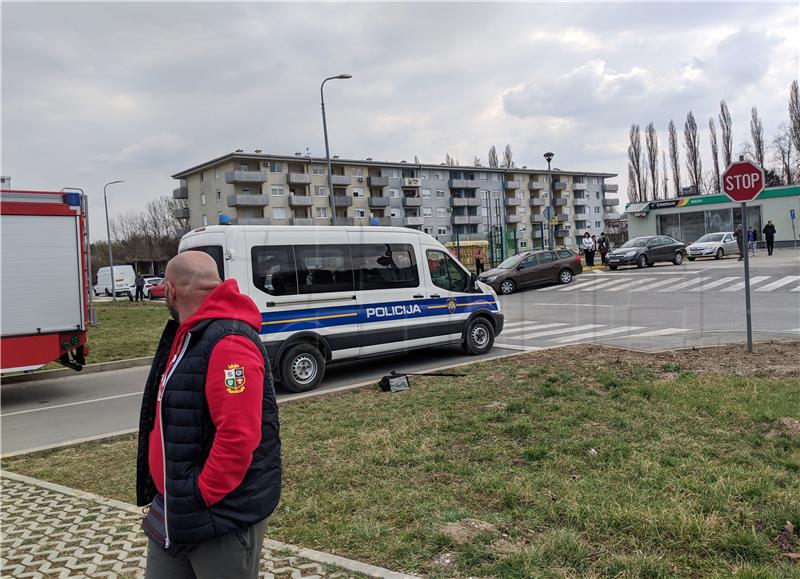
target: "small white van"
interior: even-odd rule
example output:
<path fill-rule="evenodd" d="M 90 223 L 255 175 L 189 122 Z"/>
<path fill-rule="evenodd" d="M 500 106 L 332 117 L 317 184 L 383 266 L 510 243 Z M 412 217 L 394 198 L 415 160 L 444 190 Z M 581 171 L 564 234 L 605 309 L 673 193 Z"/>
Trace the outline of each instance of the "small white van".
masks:
<path fill-rule="evenodd" d="M 132 298 L 136 288 L 132 289 L 135 284 L 135 272 L 132 265 L 114 265 L 114 276 L 115 280 L 114 289 L 117 296 L 125 296 Z M 94 287 L 94 292 L 96 296 L 101 295 L 111 296 L 112 292 L 111 273 L 111 268 L 107 266 L 98 269 L 97 276 L 97 283 Z"/>
<path fill-rule="evenodd" d="M 236 278 L 241 291 L 251 297 L 262 312 L 261 335 L 269 354 L 275 379 L 292 392 L 310 391 L 322 381 L 327 363 L 398 352 L 459 342 L 467 353 L 475 355 L 489 352 L 505 321 L 494 289 L 479 281 L 432 236 L 411 229 L 373 226 L 365 227 L 241 226 L 223 225 L 199 228 L 183 236 L 178 251 L 201 250 L 215 258 L 222 279 Z"/>

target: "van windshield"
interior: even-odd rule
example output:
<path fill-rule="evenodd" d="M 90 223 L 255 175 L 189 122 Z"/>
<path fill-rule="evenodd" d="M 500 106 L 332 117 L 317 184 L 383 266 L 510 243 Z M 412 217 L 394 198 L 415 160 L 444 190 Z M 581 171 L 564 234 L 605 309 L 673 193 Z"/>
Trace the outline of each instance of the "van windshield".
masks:
<path fill-rule="evenodd" d="M 202 246 L 192 247 L 187 250 L 192 251 L 200 251 L 206 253 L 212 257 L 216 263 L 219 275 L 221 280 L 225 280 L 224 270 L 223 251 L 221 246 L 215 245 L 211 245 L 207 246 Z"/>

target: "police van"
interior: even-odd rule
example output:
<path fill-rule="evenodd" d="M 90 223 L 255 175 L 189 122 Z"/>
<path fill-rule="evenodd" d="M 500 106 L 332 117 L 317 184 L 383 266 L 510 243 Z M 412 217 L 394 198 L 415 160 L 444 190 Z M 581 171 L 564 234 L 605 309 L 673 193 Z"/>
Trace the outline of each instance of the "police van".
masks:
<path fill-rule="evenodd" d="M 435 238 L 412 229 L 374 226 L 356 227 L 250 226 L 220 225 L 195 229 L 182 238 L 178 251 L 202 250 L 215 259 L 222 279 L 236 278 L 240 290 L 250 296 L 262 312 L 261 336 L 269 354 L 275 379 L 287 390 L 297 392 L 311 390 L 321 382 L 328 363 L 447 344 L 461 344 L 466 353 L 476 355 L 488 352 L 503 327 L 503 315 L 494 290 L 471 274 Z"/>

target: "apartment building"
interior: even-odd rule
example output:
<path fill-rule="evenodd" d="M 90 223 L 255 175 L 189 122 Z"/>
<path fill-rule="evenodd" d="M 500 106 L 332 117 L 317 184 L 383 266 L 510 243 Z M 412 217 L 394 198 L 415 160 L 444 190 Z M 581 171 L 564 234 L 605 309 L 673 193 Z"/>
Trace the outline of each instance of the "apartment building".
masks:
<path fill-rule="evenodd" d="M 301 155 L 273 155 L 238 150 L 172 175 L 181 183 L 172 193 L 184 205 L 176 210 L 176 217 L 187 221 L 189 228 L 226 222 L 248 225 L 331 225 L 334 212 L 336 225 L 386 225 L 407 227 L 424 231 L 442 242 L 484 240 L 492 233 L 504 242 L 507 255 L 541 245 L 548 229 L 544 209 L 549 205 L 547 170 L 522 168 L 511 169 L 439 165 L 332 158 L 333 208 L 328 193 L 326 159 Z M 599 235 L 607 222 L 621 218 L 616 211 L 619 200 L 606 194 L 618 192 L 618 185 L 605 182 L 617 174 L 576 171 L 552 170 L 556 244 L 574 248 L 585 231 Z"/>

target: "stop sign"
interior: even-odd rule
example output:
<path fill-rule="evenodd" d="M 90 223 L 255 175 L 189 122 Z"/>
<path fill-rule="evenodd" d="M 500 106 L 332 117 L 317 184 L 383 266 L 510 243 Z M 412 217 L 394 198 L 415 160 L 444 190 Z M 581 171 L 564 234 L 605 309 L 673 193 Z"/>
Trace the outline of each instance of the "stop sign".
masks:
<path fill-rule="evenodd" d="M 749 161 L 740 161 L 733 163 L 727 168 L 722 177 L 722 191 L 732 200 L 738 202 L 744 202 L 751 201 L 761 193 L 765 186 L 765 176 L 763 168 Z"/>

